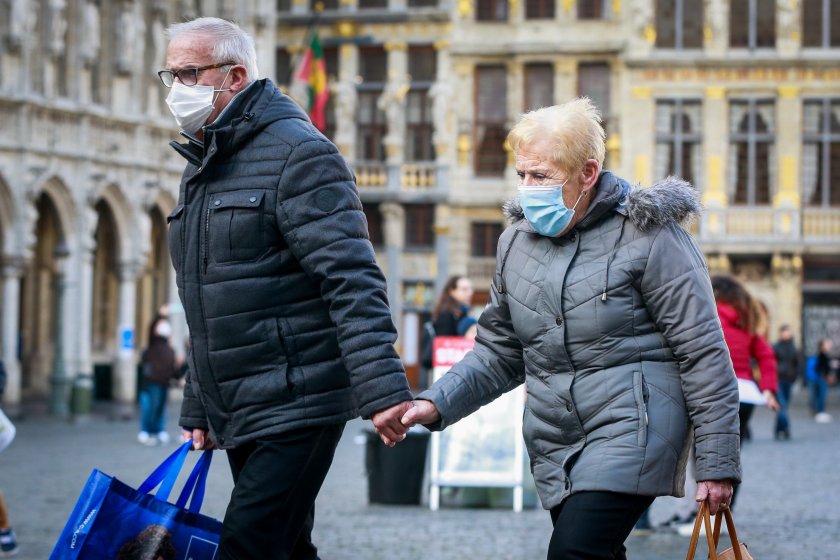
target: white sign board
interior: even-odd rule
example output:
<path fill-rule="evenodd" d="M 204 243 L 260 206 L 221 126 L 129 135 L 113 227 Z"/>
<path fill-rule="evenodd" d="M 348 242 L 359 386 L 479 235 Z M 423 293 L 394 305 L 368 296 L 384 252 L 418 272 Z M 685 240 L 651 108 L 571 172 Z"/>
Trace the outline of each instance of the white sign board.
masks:
<path fill-rule="evenodd" d="M 431 442 L 431 480 L 430 509 L 439 510 L 440 488 L 444 486 L 461 487 L 509 487 L 514 489 L 513 507 L 516 512 L 522 510 L 524 444 L 522 436 L 522 420 L 525 398 L 525 387 L 521 385 L 441 432 L 433 432 Z M 452 366 L 463 358 L 473 347 L 473 341 L 462 337 L 437 337 L 434 342 L 433 359 L 435 380 L 446 374 Z"/>

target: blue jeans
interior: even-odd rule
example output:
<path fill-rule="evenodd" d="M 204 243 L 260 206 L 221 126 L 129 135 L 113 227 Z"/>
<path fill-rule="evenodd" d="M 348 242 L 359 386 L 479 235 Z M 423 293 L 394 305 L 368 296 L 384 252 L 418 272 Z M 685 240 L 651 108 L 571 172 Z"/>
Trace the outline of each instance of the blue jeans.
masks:
<path fill-rule="evenodd" d="M 777 414 L 775 429 L 775 434 L 783 433 L 788 434 L 790 430 L 790 424 L 788 410 L 790 402 L 793 383 L 780 381 L 778 385 L 778 389 L 777 398 L 780 408 Z"/>
<path fill-rule="evenodd" d="M 818 413 L 824 412 L 826 398 L 828 390 L 828 382 L 824 377 L 820 376 L 815 380 L 809 381 L 809 403 L 813 413 Z"/>
<path fill-rule="evenodd" d="M 167 399 L 168 387 L 151 383 L 147 384 L 140 396 L 141 418 L 141 430 L 151 434 L 156 434 L 164 431 L 164 425 L 165 407 Z"/>

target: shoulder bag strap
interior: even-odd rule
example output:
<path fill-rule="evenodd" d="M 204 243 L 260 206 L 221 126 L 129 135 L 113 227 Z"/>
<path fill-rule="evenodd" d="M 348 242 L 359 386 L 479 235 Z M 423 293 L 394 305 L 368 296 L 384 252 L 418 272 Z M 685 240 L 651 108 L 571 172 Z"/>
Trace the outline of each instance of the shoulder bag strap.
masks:
<path fill-rule="evenodd" d="M 741 548 L 730 509 L 727 506 L 727 508 L 720 510 L 715 520 L 714 535 L 714 542 L 716 546 L 719 542 L 719 541 L 722 518 L 725 518 L 732 547 L 736 560 L 742 560 Z M 722 510 L 723 515 L 719 514 Z"/>
<path fill-rule="evenodd" d="M 711 521 L 707 503 L 705 500 L 701 505 L 696 517 L 687 555 L 685 560 L 693 560 L 694 558 L 700 535 L 701 527 L 701 523 L 705 524 L 705 529 L 709 550 L 709 556 L 710 560 L 717 560 L 716 544 L 713 538 L 712 533 Z M 741 560 L 739 551 L 738 560 Z"/>

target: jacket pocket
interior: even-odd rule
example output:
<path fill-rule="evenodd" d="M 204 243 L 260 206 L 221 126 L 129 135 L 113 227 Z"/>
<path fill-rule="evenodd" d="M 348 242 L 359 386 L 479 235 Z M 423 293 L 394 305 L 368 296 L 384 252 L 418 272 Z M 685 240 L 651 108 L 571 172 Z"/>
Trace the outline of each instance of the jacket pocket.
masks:
<path fill-rule="evenodd" d="M 637 444 L 640 446 L 646 446 L 648 437 L 648 420 L 647 403 L 649 399 L 649 392 L 642 373 L 637 371 L 633 371 L 633 390 L 638 414 L 639 422 L 637 433 Z"/>
<path fill-rule="evenodd" d="M 185 222 L 183 214 L 184 212 L 184 205 L 177 205 L 167 218 L 167 223 L 169 227 L 168 244 L 170 254 L 173 266 L 177 273 L 181 274 L 182 266 L 184 243 L 184 228 Z"/>
<path fill-rule="evenodd" d="M 267 250 L 263 231 L 264 219 L 262 206 L 264 195 L 263 191 L 243 190 L 216 194 L 210 200 L 207 215 L 207 242 L 211 259 L 214 263 L 219 264 L 256 260 Z"/>

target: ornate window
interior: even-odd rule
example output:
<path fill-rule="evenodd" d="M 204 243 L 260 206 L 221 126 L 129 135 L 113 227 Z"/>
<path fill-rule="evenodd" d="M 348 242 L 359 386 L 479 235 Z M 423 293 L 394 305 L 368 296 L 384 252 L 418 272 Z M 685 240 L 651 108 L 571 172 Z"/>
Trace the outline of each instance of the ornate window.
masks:
<path fill-rule="evenodd" d="M 477 0 L 476 19 L 478 21 L 508 21 L 508 0 Z"/>
<path fill-rule="evenodd" d="M 359 73 L 357 119 L 357 137 L 356 141 L 357 159 L 361 161 L 385 161 L 384 138 L 386 131 L 386 119 L 384 113 L 378 106 L 378 102 L 384 90 L 387 66 L 387 56 L 383 46 L 359 48 Z"/>
<path fill-rule="evenodd" d="M 609 4 L 612 0 L 578 0 L 577 5 L 577 15 L 578 19 L 605 19 L 609 17 L 610 11 Z"/>
<path fill-rule="evenodd" d="M 730 0 L 730 47 L 751 49 L 760 48 L 774 48 L 776 38 L 776 0 Z"/>
<path fill-rule="evenodd" d="M 602 118 L 602 124 L 605 130 L 609 131 L 609 124 L 611 107 L 610 104 L 610 96 L 611 92 L 610 83 L 610 68 L 607 63 L 599 62 L 593 62 L 591 63 L 581 63 L 578 67 L 578 96 L 588 96 L 600 111 Z"/>
<path fill-rule="evenodd" d="M 474 169 L 476 175 L 487 176 L 502 176 L 507 162 L 507 156 L 504 148 L 504 144 L 508 130 L 507 107 L 507 72 L 505 66 L 499 65 L 476 66 L 475 81 L 476 102 L 475 107 L 475 154 Z"/>
<path fill-rule="evenodd" d="M 775 179 L 776 158 L 775 147 L 775 104 L 773 100 L 755 99 L 731 101 L 729 118 L 730 136 L 729 175 L 730 197 L 734 204 L 749 205 L 766 205 L 770 203 Z"/>
<path fill-rule="evenodd" d="M 555 0 L 526 0 L 525 9 L 525 19 L 555 19 Z"/>
<path fill-rule="evenodd" d="M 654 177 L 658 179 L 670 175 L 682 177 L 696 187 L 699 187 L 702 165 L 702 130 L 701 125 L 702 113 L 700 100 L 680 99 L 663 99 L 656 102 L 656 144 Z"/>
<path fill-rule="evenodd" d="M 529 111 L 545 107 L 554 105 L 554 80 L 555 76 L 554 67 L 552 63 L 534 63 L 525 65 L 524 74 L 524 79 L 525 88 L 524 95 L 525 105 L 524 110 Z"/>
<path fill-rule="evenodd" d="M 803 0 L 802 7 L 802 43 L 804 47 L 820 47 L 825 48 L 840 47 L 840 0 Z"/>
<path fill-rule="evenodd" d="M 407 96 L 406 119 L 405 154 L 405 161 L 431 161 L 435 159 L 433 144 L 433 126 L 431 102 L 429 91 L 436 77 L 437 69 L 437 53 L 431 45 L 409 46 L 408 53 L 408 71 L 411 80 L 410 89 Z"/>
<path fill-rule="evenodd" d="M 420 248 L 427 249 L 434 247 L 434 233 L 433 229 L 434 223 L 435 208 L 433 204 L 407 204 L 404 206 L 405 212 L 405 242 L 407 248 Z"/>
<path fill-rule="evenodd" d="M 806 100 L 804 104 L 802 177 L 803 183 L 803 198 L 807 205 L 824 207 L 840 206 L 840 98 L 825 98 L 821 99 Z"/>
<path fill-rule="evenodd" d="M 503 224 L 492 222 L 475 222 L 471 224 L 471 257 L 495 257 L 498 240 L 502 233 L 504 228 Z"/>
<path fill-rule="evenodd" d="M 703 47 L 703 27 L 704 23 L 703 2 L 696 0 L 656 0 L 655 17 L 656 40 L 655 44 L 657 48 L 686 49 L 698 49 Z M 740 0 L 732 0 L 736 3 Z"/>

